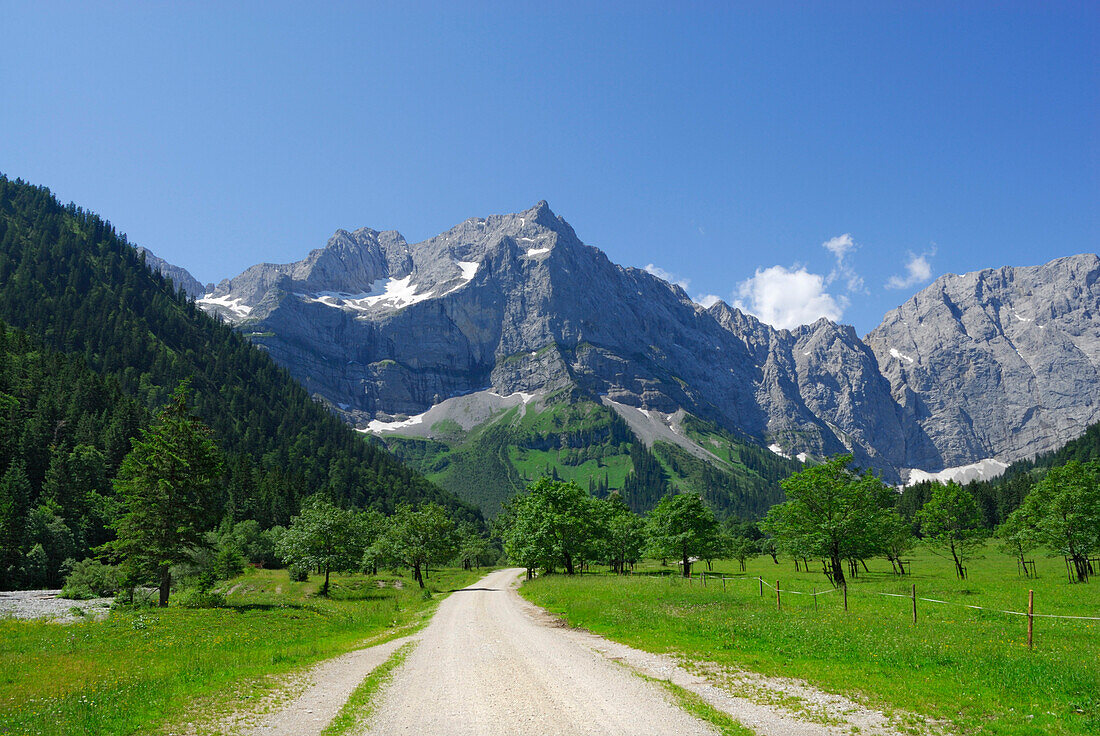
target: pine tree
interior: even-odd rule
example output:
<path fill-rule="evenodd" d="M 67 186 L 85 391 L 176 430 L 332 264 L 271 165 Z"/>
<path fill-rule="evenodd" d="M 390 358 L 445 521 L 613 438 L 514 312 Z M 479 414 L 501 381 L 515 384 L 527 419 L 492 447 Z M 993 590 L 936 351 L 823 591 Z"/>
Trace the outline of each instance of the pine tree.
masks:
<path fill-rule="evenodd" d="M 14 588 L 19 582 L 22 553 L 31 489 L 27 476 L 21 464 L 12 464 L 0 480 L 0 589 L 6 590 Z"/>
<path fill-rule="evenodd" d="M 173 393 L 167 405 L 159 412 L 150 428 L 144 431 L 122 463 L 116 483 L 124 511 L 114 526 L 118 537 L 105 546 L 121 558 L 124 565 L 138 577 L 159 581 L 161 606 L 167 606 L 171 587 L 171 565 L 189 560 L 190 550 L 205 545 L 204 534 L 219 517 L 217 492 L 222 471 L 221 454 L 211 438 L 211 431 L 194 416 L 188 406 L 188 386 L 185 381 Z"/>

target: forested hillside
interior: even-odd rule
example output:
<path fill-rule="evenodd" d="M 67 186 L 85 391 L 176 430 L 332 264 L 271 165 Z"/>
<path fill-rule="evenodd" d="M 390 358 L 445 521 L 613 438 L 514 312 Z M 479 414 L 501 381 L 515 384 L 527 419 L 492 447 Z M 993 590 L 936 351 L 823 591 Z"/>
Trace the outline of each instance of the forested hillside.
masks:
<path fill-rule="evenodd" d="M 107 477 L 147 410 L 161 405 L 180 380 L 191 378 L 197 412 L 212 429 L 229 462 L 224 498 L 226 514 L 236 519 L 252 518 L 265 525 L 286 522 L 303 496 L 324 491 L 340 502 L 389 510 L 402 501 L 436 500 L 457 511 L 460 517 L 475 518 L 478 513 L 360 437 L 311 397 L 265 354 L 238 334 L 201 311 L 169 281 L 145 268 L 143 257 L 106 221 L 73 205 L 62 206 L 47 189 L 0 176 L 0 319 L 28 333 L 46 349 L 67 355 L 76 363 L 44 354 L 26 364 L 31 376 L 12 379 L 30 392 L 17 400 L 21 426 L 7 431 L 0 474 L 22 465 L 32 494 L 41 494 L 46 472 L 57 457 L 83 443 L 105 454 Z M 98 409 L 82 408 L 79 387 L 91 379 L 66 384 L 34 379 L 35 360 L 85 367 L 105 378 Z M 25 338 L 18 337 L 8 349 L 28 353 Z"/>
<path fill-rule="evenodd" d="M 88 369 L 81 358 L 69 358 L 42 348 L 38 341 L 0 323 L 0 467 L 4 468 L 0 481 L 0 590 L 26 584 L 35 587 L 59 585 L 59 567 L 66 558 L 82 558 L 93 547 L 112 537 L 107 526 L 116 513 L 111 480 L 130 447 L 130 440 L 148 420 L 148 412 L 138 402 L 124 393 L 116 380 L 105 379 Z"/>
<path fill-rule="evenodd" d="M 1100 460 L 1100 423 L 1090 425 L 1082 436 L 1049 453 L 1045 453 L 1031 459 L 1018 461 L 1009 466 L 1000 477 L 986 481 L 974 481 L 967 486 L 975 495 L 981 510 L 984 524 L 991 529 L 1003 523 L 1014 510 L 1019 507 L 1034 485 L 1043 479 L 1052 468 L 1061 467 L 1072 461 L 1084 463 Z M 899 507 L 903 514 L 911 518 L 930 496 L 934 483 L 926 482 L 905 488 Z"/>

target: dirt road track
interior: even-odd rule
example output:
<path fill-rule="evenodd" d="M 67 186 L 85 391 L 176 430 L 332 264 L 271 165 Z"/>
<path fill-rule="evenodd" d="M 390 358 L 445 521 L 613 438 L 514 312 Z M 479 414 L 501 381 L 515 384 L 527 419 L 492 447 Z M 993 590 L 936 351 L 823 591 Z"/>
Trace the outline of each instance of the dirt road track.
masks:
<path fill-rule="evenodd" d="M 520 598 L 515 591 L 522 569 L 495 571 L 468 588 L 454 592 L 441 603 L 428 626 L 418 634 L 329 660 L 308 673 L 311 687 L 249 732 L 255 736 L 317 736 L 340 709 L 358 683 L 408 639 L 419 642 L 373 705 L 369 734 L 431 736 L 644 736 L 713 734 L 711 727 L 680 710 L 663 687 L 636 675 L 675 682 L 763 736 L 901 736 L 900 731 L 886 716 L 841 696 L 825 693 L 801 682 L 746 673 L 715 672 L 705 677 L 689 670 L 672 657 L 644 652 L 583 631 L 564 628 L 550 614 Z M 797 713 L 775 703 L 800 703 Z"/>
<path fill-rule="evenodd" d="M 421 642 L 399 670 L 378 704 L 369 733 L 378 735 L 413 734 L 420 736 L 502 736 L 510 734 L 529 736 L 650 735 L 689 736 L 715 732 L 674 705 L 663 688 L 638 677 L 625 668 L 562 635 L 562 631 L 534 620 L 511 587 L 520 572 L 513 569 L 494 572 L 469 589 L 455 592 L 441 604 L 431 623 L 420 633 Z"/>
<path fill-rule="evenodd" d="M 250 736 L 313 736 L 320 734 L 341 709 L 357 686 L 370 672 L 388 659 L 401 646 L 408 641 L 410 637 L 403 637 L 375 646 L 358 650 L 324 662 L 309 673 L 311 684 L 299 695 L 277 711 L 269 715 L 249 731 Z"/>

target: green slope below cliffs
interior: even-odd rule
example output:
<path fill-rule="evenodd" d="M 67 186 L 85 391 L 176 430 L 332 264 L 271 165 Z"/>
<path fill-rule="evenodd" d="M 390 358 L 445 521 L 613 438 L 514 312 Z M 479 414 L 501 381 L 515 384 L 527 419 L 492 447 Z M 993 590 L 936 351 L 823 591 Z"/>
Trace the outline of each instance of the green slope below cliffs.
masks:
<path fill-rule="evenodd" d="M 615 411 L 600 404 L 563 394 L 500 411 L 467 431 L 449 419 L 438 420 L 430 429 L 430 437 L 404 437 L 388 433 L 380 439 L 399 458 L 469 503 L 477 505 L 486 516 L 496 516 L 502 503 L 541 475 L 575 481 L 596 496 L 619 492 L 634 510 L 644 514 L 664 495 L 675 492 L 700 493 L 721 516 L 758 517 L 783 498 L 778 481 L 802 466 L 738 439 L 690 416 L 681 425 L 693 442 L 709 449 L 713 458 L 706 461 L 669 442 L 657 441 L 648 449 Z"/>

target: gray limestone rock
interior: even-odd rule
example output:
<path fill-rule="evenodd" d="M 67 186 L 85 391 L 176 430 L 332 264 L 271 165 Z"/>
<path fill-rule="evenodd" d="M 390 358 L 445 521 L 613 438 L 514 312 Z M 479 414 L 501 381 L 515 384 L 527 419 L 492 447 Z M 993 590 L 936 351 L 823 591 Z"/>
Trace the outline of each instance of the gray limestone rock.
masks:
<path fill-rule="evenodd" d="M 944 275 L 891 313 L 867 338 L 908 429 L 920 428 L 931 441 L 908 446 L 904 466 L 935 470 L 992 458 L 1007 462 L 1055 448 L 1080 434 L 1087 425 L 1100 419 L 1100 259 L 1093 253 L 1057 259 L 1042 266 L 992 269 L 961 275 Z"/>
<path fill-rule="evenodd" d="M 1099 418 L 1100 301 L 1097 256 L 1080 256 L 1029 269 L 1009 268 L 942 278 L 895 311 L 863 341 L 852 328 L 824 320 L 792 330 L 777 330 L 721 302 L 704 310 L 681 289 L 642 270 L 614 265 L 600 250 L 583 244 L 566 222 L 541 201 L 526 212 L 470 219 L 433 238 L 410 246 L 397 231 L 338 231 L 325 247 L 292 264 L 260 264 L 220 284 L 200 305 L 232 322 L 320 397 L 361 428 L 373 419 L 418 415 L 450 398 L 488 390 L 501 395 L 569 392 L 665 415 L 686 411 L 792 455 L 849 452 L 895 482 L 915 467 L 933 471 L 990 457 L 1017 458 L 1055 447 Z"/>
<path fill-rule="evenodd" d="M 144 253 L 146 264 L 149 268 L 172 280 L 178 287 L 182 287 L 187 295 L 193 299 L 197 299 L 203 296 L 205 292 L 204 286 L 185 269 L 174 265 L 157 256 L 151 251 L 143 247 L 137 246 L 136 250 L 140 253 Z"/>

